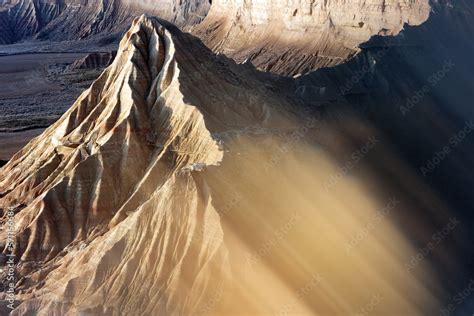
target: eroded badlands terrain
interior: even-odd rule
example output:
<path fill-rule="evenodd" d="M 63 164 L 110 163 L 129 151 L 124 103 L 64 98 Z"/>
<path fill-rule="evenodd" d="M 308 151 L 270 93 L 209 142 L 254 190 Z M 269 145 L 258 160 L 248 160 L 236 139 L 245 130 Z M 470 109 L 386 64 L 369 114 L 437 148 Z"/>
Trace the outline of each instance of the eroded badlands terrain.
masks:
<path fill-rule="evenodd" d="M 0 206 L 3 226 L 13 215 L 16 229 L 13 243 L 8 243 L 8 231 L 0 230 L 4 266 L 7 254 L 15 253 L 15 299 L 12 315 L 355 315 L 435 315 L 446 309 L 471 276 L 473 263 L 472 178 L 472 109 L 467 105 L 472 98 L 473 4 L 463 1 L 317 1 L 299 2 L 247 1 L 206 2 L 165 2 L 156 13 L 178 25 L 147 15 L 136 18 L 116 48 L 112 40 L 96 45 L 110 34 L 122 34 L 132 14 L 156 3 L 103 2 L 101 6 L 39 1 L 30 12 L 26 1 L 1 1 L 2 13 L 10 19 L 14 8 L 30 24 L 39 15 L 45 23 L 30 34 L 9 36 L 9 41 L 25 40 L 0 50 L 26 51 L 47 33 L 54 39 L 37 43 L 46 50 L 59 46 L 97 48 L 65 63 L 51 63 L 46 69 L 49 84 L 69 89 L 84 89 L 63 115 L 12 157 L 0 171 Z M 60 42 L 69 15 L 84 18 L 88 9 L 97 13 L 83 32 L 68 34 L 67 42 Z M 471 311 L 468 299 L 454 306 L 460 316 Z M 451 153 L 436 164 L 433 159 L 447 145 Z M 2 282 L 0 298 L 6 300 L 9 283 Z M 47 15 L 25 14 L 39 9 Z M 2 304 L 0 313 L 11 312 Z"/>

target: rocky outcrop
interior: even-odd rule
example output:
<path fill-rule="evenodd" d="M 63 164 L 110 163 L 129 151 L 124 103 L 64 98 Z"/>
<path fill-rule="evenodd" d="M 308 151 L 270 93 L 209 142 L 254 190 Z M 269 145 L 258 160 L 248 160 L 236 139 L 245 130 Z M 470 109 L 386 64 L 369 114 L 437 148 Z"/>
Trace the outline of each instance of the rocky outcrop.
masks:
<path fill-rule="evenodd" d="M 112 52 L 100 53 L 91 53 L 84 57 L 75 61 L 75 62 L 68 66 L 68 70 L 89 69 L 102 69 L 109 66 L 113 61 L 116 55 L 116 51 Z"/>
<path fill-rule="evenodd" d="M 428 18 L 430 7 L 427 0 L 404 1 L 364 0 L 349 1 L 343 0 L 262 1 L 220 0 L 214 2 L 210 11 L 204 22 L 200 24 L 194 32 L 211 48 L 232 57 L 240 62 L 250 60 L 254 65 L 263 70 L 292 75 L 303 73 L 319 68 L 340 64 L 359 51 L 358 45 L 366 41 L 373 35 L 397 35 L 405 24 L 418 25 L 422 23 Z"/>

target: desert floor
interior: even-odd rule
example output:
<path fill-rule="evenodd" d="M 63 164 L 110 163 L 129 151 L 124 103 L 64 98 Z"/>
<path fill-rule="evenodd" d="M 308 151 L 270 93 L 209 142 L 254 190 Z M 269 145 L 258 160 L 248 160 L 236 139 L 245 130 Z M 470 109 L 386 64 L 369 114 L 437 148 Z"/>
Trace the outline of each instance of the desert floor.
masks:
<path fill-rule="evenodd" d="M 81 92 L 86 89 L 92 80 L 96 78 L 96 73 L 64 72 L 65 67 L 80 58 L 84 57 L 88 53 L 27 53 L 29 54 L 0 55 L 0 160 L 7 160 L 33 138 L 38 135 L 68 109 Z"/>
<path fill-rule="evenodd" d="M 39 135 L 45 129 L 34 129 L 20 132 L 6 133 L 0 133 L 0 160 L 8 160 L 27 143 L 33 138 Z"/>

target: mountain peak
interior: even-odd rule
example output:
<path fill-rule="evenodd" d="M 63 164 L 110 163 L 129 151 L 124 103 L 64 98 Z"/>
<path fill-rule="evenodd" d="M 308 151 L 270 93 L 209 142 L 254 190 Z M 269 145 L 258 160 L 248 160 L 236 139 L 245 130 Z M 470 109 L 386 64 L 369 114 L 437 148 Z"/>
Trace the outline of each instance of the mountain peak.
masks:
<path fill-rule="evenodd" d="M 221 282 L 227 278 L 226 250 L 224 246 L 219 217 L 214 208 L 207 184 L 198 174 L 221 162 L 224 154 L 221 143 L 228 133 L 244 133 L 251 126 L 287 128 L 281 121 L 293 116 L 284 112 L 286 104 L 279 96 L 265 91 L 261 80 L 248 76 L 253 69 L 214 55 L 197 40 L 159 19 L 143 15 L 134 21 L 129 31 L 124 35 L 114 61 L 57 122 L 17 153 L 0 172 L 0 208 L 15 211 L 17 223 L 17 239 L 15 251 L 19 259 L 19 305 L 15 312 L 22 313 L 46 311 L 50 313 L 90 313 L 133 314 L 150 311 L 190 315 L 210 297 L 215 286 L 213 278 Z M 134 272 L 144 253 L 149 253 L 147 265 L 150 269 Z M 41 289 L 32 291 L 30 286 L 40 279 L 44 281 Z M 142 288 L 143 293 L 126 294 L 131 287 Z M 150 293 L 158 293 L 156 299 L 144 300 Z M 123 263 L 119 266 L 113 263 L 117 260 Z M 118 274 L 123 281 L 116 283 Z"/>

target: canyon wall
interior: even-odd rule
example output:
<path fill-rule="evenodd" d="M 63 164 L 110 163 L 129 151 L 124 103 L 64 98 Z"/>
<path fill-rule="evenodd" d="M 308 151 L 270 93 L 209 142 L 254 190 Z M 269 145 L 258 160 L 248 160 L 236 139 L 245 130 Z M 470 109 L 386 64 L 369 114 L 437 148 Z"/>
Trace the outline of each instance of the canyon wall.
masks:
<path fill-rule="evenodd" d="M 219 0 L 214 2 L 206 19 L 196 28 L 195 33 L 211 48 L 232 57 L 240 62 L 249 60 L 260 69 L 285 74 L 293 74 L 304 73 L 317 68 L 339 64 L 359 51 L 358 45 L 366 41 L 374 34 L 393 35 L 398 34 L 405 24 L 418 25 L 422 23 L 428 18 L 430 7 L 427 0 L 408 1 L 404 0 L 268 0 L 253 1 L 235 0 Z"/>

